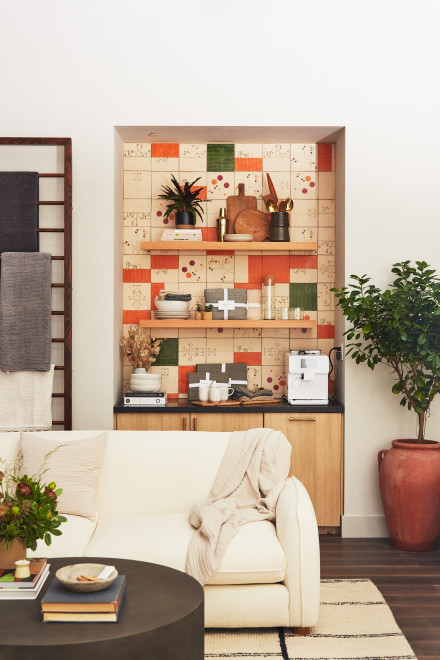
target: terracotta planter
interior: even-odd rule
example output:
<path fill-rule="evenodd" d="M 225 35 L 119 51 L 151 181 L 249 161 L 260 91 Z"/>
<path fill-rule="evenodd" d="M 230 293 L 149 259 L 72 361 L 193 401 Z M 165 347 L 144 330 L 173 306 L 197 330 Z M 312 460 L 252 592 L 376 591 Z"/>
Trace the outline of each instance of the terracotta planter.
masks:
<path fill-rule="evenodd" d="M 379 469 L 379 481 L 383 507 L 388 528 L 393 545 L 401 550 L 420 551 L 428 551 L 435 547 L 440 536 L 440 444 L 432 441 L 425 441 L 419 445 L 415 440 L 405 439 L 392 441 L 392 449 L 380 451 L 378 455 Z"/>
<path fill-rule="evenodd" d="M 26 548 L 24 543 L 21 539 L 15 538 L 11 544 L 5 547 L 0 544 L 0 568 L 15 568 L 15 561 L 26 559 Z"/>
<path fill-rule="evenodd" d="M 213 311 L 209 312 L 204 311 L 203 314 L 203 319 L 206 320 L 212 320 L 212 312 Z"/>
<path fill-rule="evenodd" d="M 202 312 L 200 311 L 196 311 L 195 314 L 195 319 L 198 320 L 202 320 Z"/>

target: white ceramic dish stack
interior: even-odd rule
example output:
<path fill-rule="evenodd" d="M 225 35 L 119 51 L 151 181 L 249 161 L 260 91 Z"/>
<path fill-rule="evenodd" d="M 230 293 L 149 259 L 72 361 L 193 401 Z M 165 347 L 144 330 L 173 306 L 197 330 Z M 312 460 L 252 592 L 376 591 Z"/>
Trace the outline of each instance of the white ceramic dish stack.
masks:
<path fill-rule="evenodd" d="M 141 374 L 137 373 L 130 376 L 130 390 L 134 392 L 156 392 L 161 391 L 162 383 L 162 374 Z"/>
<path fill-rule="evenodd" d="M 189 309 L 190 301 L 168 300 L 161 300 L 157 298 L 154 300 L 156 308 L 155 313 L 155 318 L 162 319 L 173 319 L 171 318 L 180 319 L 186 319 L 190 318 L 191 314 Z"/>

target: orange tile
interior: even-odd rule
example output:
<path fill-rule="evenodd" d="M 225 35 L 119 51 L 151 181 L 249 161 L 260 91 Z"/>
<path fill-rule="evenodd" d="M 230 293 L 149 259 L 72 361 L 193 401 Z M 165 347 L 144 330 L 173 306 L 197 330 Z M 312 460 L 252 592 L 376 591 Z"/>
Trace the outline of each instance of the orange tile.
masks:
<path fill-rule="evenodd" d="M 239 362 L 246 362 L 247 365 L 260 366 L 262 363 L 262 352 L 234 352 L 234 363 Z"/>
<path fill-rule="evenodd" d="M 150 311 L 144 310 L 123 310 L 123 324 L 137 324 L 141 320 L 145 320 L 150 319 Z"/>
<path fill-rule="evenodd" d="M 289 283 L 290 279 L 290 270 L 289 255 L 263 255 L 262 258 L 263 263 L 262 270 L 263 270 L 262 275 L 263 279 L 266 275 L 275 274 L 275 283 Z"/>
<path fill-rule="evenodd" d="M 191 365 L 189 366 L 178 366 L 178 388 L 179 394 L 184 394 L 188 392 L 188 373 L 197 371 L 195 365 Z"/>
<path fill-rule="evenodd" d="M 237 283 L 234 283 L 234 288 L 240 289 L 238 288 L 249 290 L 257 290 L 255 289 L 261 290 L 262 286 L 262 282 L 257 282 L 239 283 L 235 282 Z"/>
<path fill-rule="evenodd" d="M 167 391 L 167 399 L 177 399 L 179 398 L 179 394 L 177 393 L 168 393 Z"/>
<path fill-rule="evenodd" d="M 163 283 L 152 283 L 151 286 L 151 309 L 154 310 L 156 309 L 154 302 L 154 300 L 158 294 L 159 294 L 160 290 L 165 289 L 165 283 L 161 282 Z"/>
<path fill-rule="evenodd" d="M 262 165 L 263 161 L 262 158 L 235 158 L 235 170 L 238 171 L 254 172 L 255 171 L 262 171 Z"/>
<path fill-rule="evenodd" d="M 178 269 L 179 265 L 179 255 L 151 255 L 151 269 Z"/>
<path fill-rule="evenodd" d="M 196 184 L 196 185 L 191 187 L 191 191 L 197 190 L 200 189 L 200 192 L 198 196 L 198 199 L 202 200 L 206 200 L 207 198 L 207 186 L 199 186 Z"/>
<path fill-rule="evenodd" d="M 179 143 L 151 143 L 151 157 L 170 157 L 179 158 Z"/>
<path fill-rule="evenodd" d="M 151 282 L 151 269 L 129 268 L 131 269 L 123 269 L 123 282 L 126 283 L 134 282 L 135 283 L 147 283 Z"/>
<path fill-rule="evenodd" d="M 208 241 L 210 242 L 217 241 L 217 229 L 214 227 L 202 227 L 202 237 L 203 241 Z"/>
<path fill-rule="evenodd" d="M 317 255 L 290 255 L 290 268 L 295 269 L 317 269 L 318 265 L 318 259 Z"/>
<path fill-rule="evenodd" d="M 260 283 L 260 287 L 250 287 L 253 288 L 261 288 L 262 274 L 263 270 L 263 263 L 261 255 L 248 255 L 248 282 Z"/>
<path fill-rule="evenodd" d="M 317 328 L 317 335 L 318 339 L 331 339 L 335 337 L 335 326 L 333 325 L 327 324 L 325 325 L 318 325 Z"/>
<path fill-rule="evenodd" d="M 332 144 L 318 144 L 318 171 L 321 172 L 328 171 L 332 171 Z"/>

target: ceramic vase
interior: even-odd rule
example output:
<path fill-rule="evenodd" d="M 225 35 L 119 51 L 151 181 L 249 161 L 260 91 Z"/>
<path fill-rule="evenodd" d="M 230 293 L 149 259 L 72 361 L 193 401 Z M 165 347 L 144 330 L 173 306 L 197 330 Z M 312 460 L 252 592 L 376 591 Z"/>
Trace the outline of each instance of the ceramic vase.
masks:
<path fill-rule="evenodd" d="M 413 551 L 428 551 L 435 547 L 440 537 L 440 443 L 429 441 L 421 443 L 408 439 L 401 439 L 392 441 L 392 449 L 380 451 L 378 455 L 380 492 L 387 525 L 393 545 L 399 549 Z"/>
<path fill-rule="evenodd" d="M 9 568 L 15 568 L 15 561 L 22 560 L 26 559 L 26 547 L 23 540 L 20 538 L 15 538 L 11 543 L 5 546 L 0 543 L 0 569 Z"/>

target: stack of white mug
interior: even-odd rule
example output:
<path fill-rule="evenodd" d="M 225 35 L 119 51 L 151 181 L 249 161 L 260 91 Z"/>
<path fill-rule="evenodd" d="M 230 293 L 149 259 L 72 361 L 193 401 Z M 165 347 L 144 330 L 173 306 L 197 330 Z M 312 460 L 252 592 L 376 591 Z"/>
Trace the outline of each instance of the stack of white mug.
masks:
<path fill-rule="evenodd" d="M 222 401 L 227 401 L 229 397 L 233 392 L 233 388 L 225 384 L 217 383 L 214 380 L 209 386 L 208 384 L 199 386 L 199 400 L 203 402 L 209 401 L 213 403 L 218 403 Z"/>

